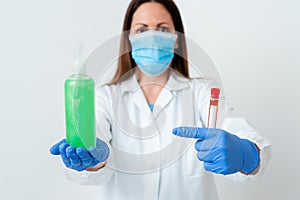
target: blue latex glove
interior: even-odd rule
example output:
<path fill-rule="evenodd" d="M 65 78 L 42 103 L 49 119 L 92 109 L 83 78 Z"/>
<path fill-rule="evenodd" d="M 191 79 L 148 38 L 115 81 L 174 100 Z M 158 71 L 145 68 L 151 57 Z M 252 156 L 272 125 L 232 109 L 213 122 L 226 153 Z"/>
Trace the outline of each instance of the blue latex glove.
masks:
<path fill-rule="evenodd" d="M 235 135 L 229 133 L 225 131 L 220 129 L 188 127 L 180 127 L 173 129 L 173 134 L 183 137 L 194 138 L 198 139 L 195 144 L 195 148 L 198 152 L 197 156 L 200 161 L 204 161 L 204 166 L 206 170 L 219 174 L 232 174 L 240 171 L 244 173 L 248 174 L 255 170 L 258 166 L 259 162 L 259 153 L 255 145 L 250 141 L 246 139 L 241 139 Z"/>
<path fill-rule="evenodd" d="M 66 167 L 73 169 L 77 171 L 82 171 L 86 169 L 94 166 L 101 162 L 103 162 L 108 158 L 109 154 L 109 149 L 106 143 L 98 138 L 96 138 L 96 146 L 91 147 L 87 150 L 81 147 L 77 148 L 71 146 L 66 143 L 66 139 L 64 139 L 54 145 L 50 148 L 50 153 L 54 155 L 61 155 L 62 160 Z"/>

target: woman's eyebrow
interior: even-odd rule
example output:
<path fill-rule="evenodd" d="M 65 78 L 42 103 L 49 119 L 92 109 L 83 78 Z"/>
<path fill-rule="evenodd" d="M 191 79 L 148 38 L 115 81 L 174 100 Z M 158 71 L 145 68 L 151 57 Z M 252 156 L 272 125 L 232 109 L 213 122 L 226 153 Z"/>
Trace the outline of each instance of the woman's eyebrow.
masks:
<path fill-rule="evenodd" d="M 135 26 L 142 25 L 140 26 L 148 27 L 148 25 L 143 23 L 137 23 L 133 26 Z"/>
<path fill-rule="evenodd" d="M 165 24 L 167 25 L 170 24 L 166 22 L 162 22 L 158 24 L 157 23 L 157 27 L 158 27 Z"/>
<path fill-rule="evenodd" d="M 144 27 L 149 27 L 149 25 L 142 23 L 137 23 L 133 26 L 137 26 L 140 25 Z M 167 25 L 170 23 L 164 22 L 160 22 L 162 23 L 158 23 L 157 26 L 157 27 L 161 26 L 165 24 Z"/>

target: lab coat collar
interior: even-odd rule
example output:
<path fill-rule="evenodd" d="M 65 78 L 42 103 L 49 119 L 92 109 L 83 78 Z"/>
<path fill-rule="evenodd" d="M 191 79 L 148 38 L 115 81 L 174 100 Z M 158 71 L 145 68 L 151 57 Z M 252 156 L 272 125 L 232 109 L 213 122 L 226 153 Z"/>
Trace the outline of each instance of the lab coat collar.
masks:
<path fill-rule="evenodd" d="M 166 83 L 165 88 L 171 91 L 175 91 L 184 89 L 188 87 L 189 87 L 188 82 L 189 80 L 181 75 L 177 72 L 174 70 L 172 70 L 169 77 L 167 84 Z M 137 91 L 140 87 L 140 86 L 137 80 L 136 75 L 135 73 L 131 73 L 128 78 L 120 83 L 120 87 L 122 95 L 127 92 L 133 92 Z"/>

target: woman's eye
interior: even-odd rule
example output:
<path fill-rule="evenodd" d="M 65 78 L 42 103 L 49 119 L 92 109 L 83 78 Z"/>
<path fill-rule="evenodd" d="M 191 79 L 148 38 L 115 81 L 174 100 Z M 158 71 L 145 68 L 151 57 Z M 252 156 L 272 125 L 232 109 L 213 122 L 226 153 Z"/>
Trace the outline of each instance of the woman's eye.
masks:
<path fill-rule="evenodd" d="M 134 32 L 137 34 L 142 33 L 146 31 L 144 28 L 139 28 L 141 29 L 138 29 Z"/>
<path fill-rule="evenodd" d="M 164 27 L 160 27 L 159 26 L 158 31 L 163 32 L 169 32 L 169 29 Z"/>

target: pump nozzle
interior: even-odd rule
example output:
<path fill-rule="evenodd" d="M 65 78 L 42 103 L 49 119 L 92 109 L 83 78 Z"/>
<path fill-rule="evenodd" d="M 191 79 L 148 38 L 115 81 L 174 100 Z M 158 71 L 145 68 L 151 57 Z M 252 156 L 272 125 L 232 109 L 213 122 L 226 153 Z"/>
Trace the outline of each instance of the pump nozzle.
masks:
<path fill-rule="evenodd" d="M 75 60 L 73 70 L 74 74 L 86 74 L 86 68 L 84 64 L 82 56 L 83 48 L 83 44 L 79 43 L 74 46 L 76 46 L 75 55 Z"/>

